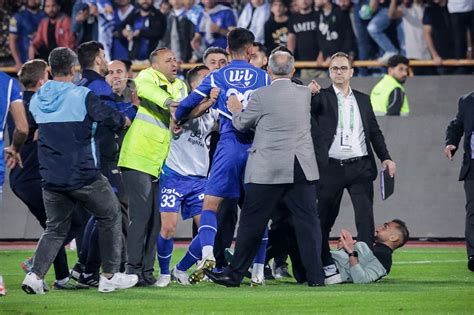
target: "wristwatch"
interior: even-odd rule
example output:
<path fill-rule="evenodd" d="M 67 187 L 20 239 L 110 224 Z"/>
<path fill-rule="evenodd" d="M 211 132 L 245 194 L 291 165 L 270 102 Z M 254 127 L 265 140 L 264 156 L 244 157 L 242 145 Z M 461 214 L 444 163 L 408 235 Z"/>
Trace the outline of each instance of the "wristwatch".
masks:
<path fill-rule="evenodd" d="M 356 257 L 357 259 L 358 255 L 358 252 L 357 251 L 353 251 L 350 253 L 348 253 L 348 256 L 351 257 Z"/>

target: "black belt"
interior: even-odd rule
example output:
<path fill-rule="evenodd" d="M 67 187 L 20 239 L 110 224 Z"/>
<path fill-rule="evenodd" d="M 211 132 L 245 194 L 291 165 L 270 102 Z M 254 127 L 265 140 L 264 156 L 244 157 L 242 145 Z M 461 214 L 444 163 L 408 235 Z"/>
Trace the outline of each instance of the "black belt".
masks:
<path fill-rule="evenodd" d="M 367 157 L 368 156 L 359 156 L 361 157 L 357 157 L 346 159 L 337 159 L 329 158 L 329 163 L 336 163 L 342 166 L 347 164 L 351 164 L 359 161 Z"/>

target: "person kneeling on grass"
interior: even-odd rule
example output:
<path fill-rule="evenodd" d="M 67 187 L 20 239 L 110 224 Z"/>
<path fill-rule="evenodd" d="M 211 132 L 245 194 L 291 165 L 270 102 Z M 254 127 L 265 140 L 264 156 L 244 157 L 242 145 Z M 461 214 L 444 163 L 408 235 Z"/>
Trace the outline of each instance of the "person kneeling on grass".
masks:
<path fill-rule="evenodd" d="M 396 219 L 387 222 L 375 229 L 375 243 L 371 250 L 365 242 L 358 242 L 354 241 L 349 231 L 342 229 L 338 243 L 338 250 L 331 252 L 331 256 L 340 275 L 340 279 L 335 279 L 331 282 L 326 281 L 326 284 L 333 284 L 345 282 L 360 283 L 368 283 L 375 282 L 388 275 L 391 269 L 393 251 L 405 245 L 409 238 L 409 232 L 404 221 Z"/>

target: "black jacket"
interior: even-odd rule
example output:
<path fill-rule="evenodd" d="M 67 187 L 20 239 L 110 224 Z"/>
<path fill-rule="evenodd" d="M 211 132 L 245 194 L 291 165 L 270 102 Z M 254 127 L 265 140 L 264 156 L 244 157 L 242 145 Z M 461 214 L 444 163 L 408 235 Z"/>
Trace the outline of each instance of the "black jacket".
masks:
<path fill-rule="evenodd" d="M 471 149 L 471 140 L 473 129 L 474 101 L 474 92 L 472 92 L 463 96 L 459 99 L 458 111 L 455 118 L 450 123 L 446 131 L 446 145 L 454 145 L 458 148 L 462 136 L 464 135 L 464 152 L 462 165 L 459 177 L 460 181 L 464 180 L 470 169 L 470 163 L 472 150 Z"/>
<path fill-rule="evenodd" d="M 193 50 L 190 43 L 194 36 L 195 32 L 195 28 L 193 23 L 184 15 L 178 17 L 171 13 L 167 17 L 167 28 L 163 38 L 159 43 L 159 47 L 166 47 L 171 48 L 171 34 L 173 22 L 174 19 L 178 19 L 178 25 L 177 25 L 180 42 L 181 58 L 183 62 L 189 62 L 193 54 Z"/>
<path fill-rule="evenodd" d="M 149 44 L 150 54 L 157 46 L 159 41 L 163 36 L 166 30 L 166 17 L 158 10 L 154 8 L 151 8 L 148 18 L 149 23 L 147 23 L 148 25 L 140 30 L 140 35 L 134 38 L 134 43 L 132 51 L 130 53 L 130 59 L 136 59 L 140 45 L 140 40 L 143 38 L 149 40 Z M 120 38 L 124 38 L 122 35 L 122 30 L 128 25 L 133 25 L 135 20 L 140 17 L 140 11 L 141 10 L 137 9 L 129 15 L 121 24 L 119 28 L 119 32 Z"/>
<path fill-rule="evenodd" d="M 338 120 L 337 98 L 333 86 L 322 90 L 317 94 L 312 97 L 312 108 L 311 112 L 312 118 L 312 135 L 318 164 L 320 168 L 327 165 L 329 157 L 329 150 L 335 137 Z M 374 151 L 379 159 L 383 161 L 391 158 L 386 146 L 383 134 L 380 129 L 371 105 L 369 96 L 358 91 L 352 90 L 357 101 L 363 125 L 368 153 L 372 166 L 371 174 L 374 181 L 378 174 L 373 151 Z"/>

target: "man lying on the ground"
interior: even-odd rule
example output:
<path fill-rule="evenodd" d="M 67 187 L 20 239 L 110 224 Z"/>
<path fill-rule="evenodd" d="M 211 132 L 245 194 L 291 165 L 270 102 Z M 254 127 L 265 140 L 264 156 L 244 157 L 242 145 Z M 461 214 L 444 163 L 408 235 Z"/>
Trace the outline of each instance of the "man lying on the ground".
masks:
<path fill-rule="evenodd" d="M 377 281 L 389 274 L 392 264 L 392 255 L 393 251 L 403 246 L 409 240 L 409 232 L 404 221 L 394 219 L 376 228 L 374 245 L 371 250 L 366 243 L 354 241 L 349 231 L 342 229 L 341 232 L 337 251 L 332 251 L 331 255 L 339 272 L 341 277 L 340 281 L 336 281 L 328 284 L 332 284 L 344 282 L 361 283 L 368 283 Z"/>

